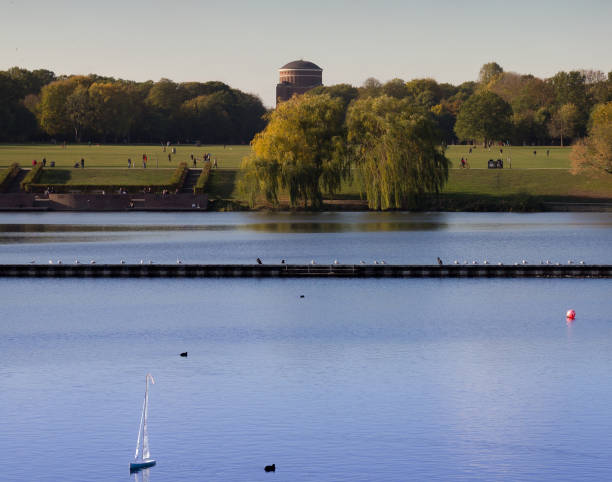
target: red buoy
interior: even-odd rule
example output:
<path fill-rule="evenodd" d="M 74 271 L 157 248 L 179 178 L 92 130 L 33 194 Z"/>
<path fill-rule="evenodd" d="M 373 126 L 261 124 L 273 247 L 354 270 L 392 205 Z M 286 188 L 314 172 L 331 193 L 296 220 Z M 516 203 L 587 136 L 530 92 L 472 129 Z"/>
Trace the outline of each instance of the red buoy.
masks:
<path fill-rule="evenodd" d="M 574 320 L 576 315 L 575 311 L 573 309 L 569 309 L 566 314 L 566 318 L 569 320 Z"/>

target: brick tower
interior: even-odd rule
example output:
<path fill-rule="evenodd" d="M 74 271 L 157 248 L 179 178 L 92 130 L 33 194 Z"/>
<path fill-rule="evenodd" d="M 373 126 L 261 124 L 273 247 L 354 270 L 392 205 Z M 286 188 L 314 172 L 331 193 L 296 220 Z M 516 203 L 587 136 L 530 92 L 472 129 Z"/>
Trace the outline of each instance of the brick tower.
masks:
<path fill-rule="evenodd" d="M 311 62 L 302 60 L 298 60 L 288 63 L 279 69 L 279 82 L 276 87 L 276 99 L 277 103 L 288 100 L 295 94 L 301 94 L 315 87 L 323 85 L 322 80 L 322 68 Z"/>

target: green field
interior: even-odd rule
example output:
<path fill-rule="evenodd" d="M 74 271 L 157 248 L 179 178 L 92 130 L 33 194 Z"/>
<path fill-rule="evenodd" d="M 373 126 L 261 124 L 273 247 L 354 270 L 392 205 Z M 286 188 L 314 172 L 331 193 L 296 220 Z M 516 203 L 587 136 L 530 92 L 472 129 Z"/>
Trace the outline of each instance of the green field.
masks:
<path fill-rule="evenodd" d="M 44 185 L 57 185 L 102 186 L 106 185 L 113 186 L 157 186 L 169 184 L 175 169 L 142 169 L 138 170 L 132 169 L 65 169 L 61 168 L 59 169 L 44 169 L 36 183 Z"/>
<path fill-rule="evenodd" d="M 46 157 L 48 168 L 51 161 L 55 161 L 57 167 L 70 168 L 83 157 L 86 168 L 127 168 L 127 159 L 132 159 L 134 169 L 142 169 L 142 157 L 144 153 L 148 156 L 147 170 L 158 168 L 175 168 L 179 162 L 186 162 L 192 167 L 191 154 L 199 159 L 198 168 L 205 153 L 210 153 L 212 157 L 217 159 L 218 168 L 240 168 L 241 159 L 249 153 L 249 146 L 205 146 L 197 147 L 190 145 L 170 146 L 176 148 L 176 154 L 172 156 L 171 162 L 168 161 L 169 148 L 165 153 L 160 145 L 67 145 L 65 149 L 61 145 L 43 144 L 8 145 L 4 144 L 0 146 L 0 167 L 7 167 L 13 162 L 18 162 L 21 167 L 31 167 L 33 159 L 39 161 Z"/>
<path fill-rule="evenodd" d="M 249 154 L 249 146 L 176 146 L 177 152 L 170 163 L 161 146 L 126 146 L 70 145 L 66 147 L 49 145 L 0 145 L 0 168 L 8 167 L 14 161 L 25 167 L 30 167 L 33 158 L 39 161 L 43 158 L 56 162 L 56 168 L 45 168 L 37 184 L 137 186 L 160 185 L 167 183 L 178 163 L 185 160 L 192 167 L 191 154 L 199 158 L 198 167 L 202 165 L 202 156 L 207 152 L 217 159 L 218 169 L 213 169 L 206 190 L 211 199 L 224 199 L 230 201 L 240 201 L 236 185 L 240 175 L 239 168 L 242 159 Z M 612 201 L 612 176 L 587 174 L 573 175 L 569 172 L 571 148 L 549 147 L 503 147 L 503 153 L 499 152 L 499 147 L 487 149 L 478 146 L 469 153 L 469 146 L 450 146 L 445 153 L 452 163 L 448 182 L 442 195 L 448 200 L 458 200 L 471 203 L 480 198 L 488 200 L 489 205 L 514 196 L 531 196 L 541 200 L 572 201 L 594 199 Z M 336 199 L 359 199 L 359 188 L 355 182 L 347 182 Z M 487 169 L 487 160 L 504 158 L 505 169 Z M 71 169 L 82 156 L 85 160 L 85 169 Z M 460 158 L 465 156 L 471 168 L 460 169 Z M 145 152 L 149 158 L 146 170 L 142 168 L 142 156 Z M 127 169 L 127 158 L 137 161 L 132 169 Z M 508 157 L 511 158 L 513 168 L 509 169 Z M 286 195 L 281 195 L 281 199 L 286 199 Z"/>
<path fill-rule="evenodd" d="M 250 148 L 242 145 L 222 146 L 217 145 L 196 147 L 191 145 L 175 145 L 177 152 L 168 163 L 168 149 L 165 153 L 160 145 L 67 145 L 64 149 L 61 145 L 41 144 L 26 145 L 0 145 L 0 167 L 6 167 L 16 161 L 23 167 L 31 167 L 33 159 L 39 161 L 46 157 L 48 167 L 51 160 L 56 162 L 56 167 L 71 167 L 83 157 L 86 168 L 127 167 L 127 158 L 131 159 L 136 169 L 142 169 L 142 157 L 145 153 L 148 158 L 147 169 L 176 167 L 177 163 L 183 161 L 191 165 L 191 154 L 201 160 L 205 153 L 209 153 L 217 160 L 219 168 L 230 169 L 238 169 L 243 158 L 249 154 Z M 570 165 L 569 154 L 572 148 L 548 147 L 503 147 L 503 153 L 499 152 L 499 146 L 489 150 L 480 146 L 473 148 L 473 152 L 469 154 L 469 146 L 449 146 L 446 154 L 453 166 L 459 168 L 461 157 L 466 157 L 472 169 L 486 168 L 488 159 L 503 158 L 505 165 L 510 156 L 513 169 L 552 168 L 568 169 Z M 546 156 L 546 150 L 550 150 L 550 157 Z M 537 154 L 533 155 L 535 149 Z"/>
<path fill-rule="evenodd" d="M 469 153 L 470 146 L 457 145 L 449 147 L 446 152 L 447 157 L 451 162 L 453 168 L 461 168 L 460 160 L 463 156 L 467 161 L 472 169 L 477 168 L 486 169 L 488 160 L 492 159 L 496 160 L 501 158 L 504 162 L 504 170 L 509 167 L 509 158 L 510 160 L 512 169 L 569 169 L 571 166 L 569 155 L 571 151 L 570 147 L 545 146 L 527 147 L 493 147 L 489 149 L 480 146 L 472 147 L 472 153 Z M 499 152 L 501 148 L 504 152 Z M 532 152 L 536 151 L 535 156 Z"/>

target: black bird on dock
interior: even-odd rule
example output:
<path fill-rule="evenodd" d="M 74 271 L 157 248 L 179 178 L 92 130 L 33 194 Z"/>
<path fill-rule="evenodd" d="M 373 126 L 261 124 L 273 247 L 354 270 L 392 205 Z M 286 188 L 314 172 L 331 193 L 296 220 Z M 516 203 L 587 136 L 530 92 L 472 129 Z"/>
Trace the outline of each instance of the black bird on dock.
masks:
<path fill-rule="evenodd" d="M 273 465 L 268 465 L 264 467 L 265 472 L 275 472 L 275 464 L 271 464 Z"/>
<path fill-rule="evenodd" d="M 188 356 L 188 352 L 183 352 L 181 353 L 180 354 L 181 357 L 186 357 Z"/>
<path fill-rule="evenodd" d="M 261 259 L 258 257 L 256 261 L 257 261 L 257 264 L 261 264 L 259 265 L 263 264 Z"/>
<path fill-rule="evenodd" d="M 443 265 L 443 263 L 440 257 L 437 257 L 437 261 L 439 265 Z"/>

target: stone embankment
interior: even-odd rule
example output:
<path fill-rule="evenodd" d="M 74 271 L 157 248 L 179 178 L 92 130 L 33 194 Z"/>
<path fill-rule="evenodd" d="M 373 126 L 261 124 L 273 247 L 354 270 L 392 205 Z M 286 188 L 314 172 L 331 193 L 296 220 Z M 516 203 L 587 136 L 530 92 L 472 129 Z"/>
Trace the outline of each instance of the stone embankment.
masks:
<path fill-rule="evenodd" d="M 445 265 L 310 265 L 280 264 L 276 265 L 190 264 L 53 264 L 46 265 L 38 264 L 12 265 L 0 265 L 0 277 L 78 277 L 145 278 L 235 277 L 254 278 L 612 278 L 612 265 Z"/>

